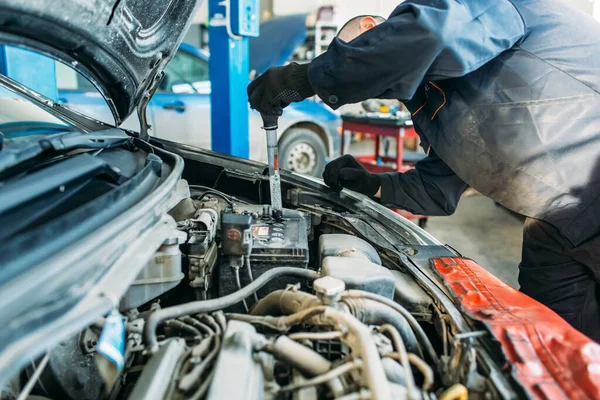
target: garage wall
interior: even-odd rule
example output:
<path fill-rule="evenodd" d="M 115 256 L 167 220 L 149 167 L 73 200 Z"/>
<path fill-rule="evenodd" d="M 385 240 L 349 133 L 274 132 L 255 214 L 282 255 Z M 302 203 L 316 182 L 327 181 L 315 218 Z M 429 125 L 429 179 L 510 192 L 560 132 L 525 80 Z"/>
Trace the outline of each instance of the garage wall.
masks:
<path fill-rule="evenodd" d="M 201 6 L 199 11 L 194 20 L 194 24 L 201 23 L 205 23 L 208 19 L 208 0 L 204 0 Z M 260 0 L 260 4 L 261 16 L 262 17 L 264 11 L 272 11 L 274 7 L 274 0 Z M 295 12 L 307 12 L 303 9 Z M 297 2 L 291 2 L 288 4 L 292 5 Z M 302 8 L 304 8 L 304 3 L 302 3 Z M 311 12 L 315 8 L 310 8 Z"/>
<path fill-rule="evenodd" d="M 586 12 L 586 13 L 593 14 L 594 4 L 594 0 L 568 0 L 571 5 L 580 9 Z"/>
<path fill-rule="evenodd" d="M 341 23 L 354 16 L 362 14 L 375 14 L 387 17 L 396 6 L 402 2 L 399 0 L 305 0 L 300 1 L 284 0 L 260 0 L 261 6 L 261 11 L 268 10 L 272 10 L 275 15 L 284 15 L 298 13 L 306 13 L 313 12 L 323 5 L 336 4 L 338 9 L 338 18 Z M 600 21 L 600 0 L 563 0 L 570 4 L 592 15 Z M 199 12 L 194 21 L 196 23 L 205 22 L 208 17 L 208 0 L 205 0 Z"/>
<path fill-rule="evenodd" d="M 354 16 L 362 14 L 377 14 L 387 17 L 396 6 L 402 2 L 398 0 L 372 0 L 368 1 L 362 0 L 304 0 L 300 1 L 280 0 L 268 0 L 272 2 L 274 14 L 279 15 L 308 12 L 313 12 L 320 6 L 334 4 L 338 6 L 339 20 L 343 22 Z M 590 14 L 594 15 L 600 21 L 600 0 L 563 0 L 566 2 Z"/>
<path fill-rule="evenodd" d="M 311 12 L 317 9 L 322 1 L 318 0 L 304 0 L 300 1 L 278 0 L 273 0 L 273 13 L 276 15 L 283 15 L 299 13 Z"/>
<path fill-rule="evenodd" d="M 193 22 L 194 24 L 203 23 L 207 21 L 208 19 L 208 0 L 204 0 L 201 6 L 199 11 L 195 17 Z"/>
<path fill-rule="evenodd" d="M 340 0 L 336 1 L 328 0 L 305 0 L 301 1 L 279 0 L 273 0 L 273 10 L 275 15 L 283 15 L 297 13 L 313 12 L 323 5 L 337 5 L 338 19 L 341 23 L 354 16 L 362 14 L 375 14 L 387 17 L 391 12 L 401 1 L 397 0 L 373 0 L 369 1 L 359 0 Z"/>

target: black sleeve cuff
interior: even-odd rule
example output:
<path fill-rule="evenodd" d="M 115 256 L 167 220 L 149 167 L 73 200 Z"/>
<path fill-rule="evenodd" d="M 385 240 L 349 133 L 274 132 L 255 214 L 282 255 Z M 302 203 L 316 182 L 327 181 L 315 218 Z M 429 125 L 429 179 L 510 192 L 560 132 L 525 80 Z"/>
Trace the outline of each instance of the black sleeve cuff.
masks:
<path fill-rule="evenodd" d="M 310 68 L 308 70 L 308 79 L 317 94 L 322 101 L 334 110 L 336 110 L 344 104 L 337 95 L 324 88 L 326 82 L 328 81 L 327 72 L 329 68 L 325 61 L 324 54 L 315 59 L 309 64 Z"/>
<path fill-rule="evenodd" d="M 302 64 L 292 63 L 293 67 L 290 76 L 290 78 L 293 84 L 294 88 L 302 98 L 306 98 L 314 96 L 316 94 L 310 83 L 308 76 L 309 63 Z"/>
<path fill-rule="evenodd" d="M 381 198 L 380 200 L 381 204 L 388 206 L 396 206 L 396 195 L 392 178 L 389 174 L 385 173 L 380 175 L 381 185 Z"/>

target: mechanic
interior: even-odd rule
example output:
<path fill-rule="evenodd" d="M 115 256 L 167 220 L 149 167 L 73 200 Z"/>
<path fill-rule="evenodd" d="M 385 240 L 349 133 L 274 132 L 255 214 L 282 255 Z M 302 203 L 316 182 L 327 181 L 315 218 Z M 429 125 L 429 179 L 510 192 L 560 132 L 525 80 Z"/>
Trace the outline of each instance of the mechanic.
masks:
<path fill-rule="evenodd" d="M 248 86 L 250 106 L 266 114 L 279 115 L 290 102 L 300 101 L 315 94 L 334 109 L 370 98 L 393 98 L 403 101 L 412 114 L 413 122 L 427 155 L 413 170 L 403 173 L 372 174 L 367 171 L 350 154 L 328 163 L 323 176 L 327 185 L 338 192 L 345 187 L 379 199 L 382 204 L 425 215 L 449 215 L 454 212 L 461 195 L 469 185 L 512 211 L 526 216 L 519 276 L 521 291 L 550 307 L 581 332 L 600 343 L 600 40 L 600 25 L 588 15 L 558 0 L 407 0 L 396 8 L 386 22 L 372 16 L 351 21 L 331 44 L 327 51 L 308 64 L 271 68 Z"/>

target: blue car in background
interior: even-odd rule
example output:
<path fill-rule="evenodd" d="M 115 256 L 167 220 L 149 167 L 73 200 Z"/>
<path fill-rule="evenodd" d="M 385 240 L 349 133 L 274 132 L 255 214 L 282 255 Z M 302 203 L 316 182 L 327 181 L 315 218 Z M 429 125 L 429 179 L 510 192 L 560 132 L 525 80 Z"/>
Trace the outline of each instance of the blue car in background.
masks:
<path fill-rule="evenodd" d="M 209 54 L 189 44 L 183 43 L 165 70 L 165 76 L 148 106 L 148 118 L 152 126 L 151 135 L 157 137 L 204 148 L 211 148 Z M 311 99 L 299 103 L 294 103 L 286 109 L 279 123 L 280 166 L 285 169 L 308 175 L 320 176 L 328 160 L 340 154 L 341 133 L 341 118 L 324 104 Z M 261 25 L 261 37 L 251 40 L 251 51 L 250 68 L 258 75 L 271 66 L 285 64 L 306 37 L 305 15 L 274 17 Z M 100 120 L 113 123 L 112 116 L 103 98 L 90 82 L 66 65 L 57 63 L 57 83 L 59 91 L 59 102 L 85 114 L 93 116 Z M 261 128 L 262 122 L 258 112 L 250 112 L 249 131 L 250 158 L 257 161 L 266 162 L 266 136 Z M 128 129 L 139 130 L 138 116 L 133 115 L 120 126 Z"/>

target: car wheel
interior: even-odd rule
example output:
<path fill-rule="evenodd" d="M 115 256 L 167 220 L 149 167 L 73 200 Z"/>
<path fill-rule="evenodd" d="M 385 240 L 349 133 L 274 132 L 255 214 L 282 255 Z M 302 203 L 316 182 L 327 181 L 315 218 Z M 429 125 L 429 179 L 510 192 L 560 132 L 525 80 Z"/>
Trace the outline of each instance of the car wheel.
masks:
<path fill-rule="evenodd" d="M 300 128 L 292 128 L 286 131 L 284 138 L 279 142 L 280 162 L 281 168 L 303 174 L 320 177 L 324 169 L 327 156 L 327 150 L 321 138 L 314 132 L 308 129 Z"/>

